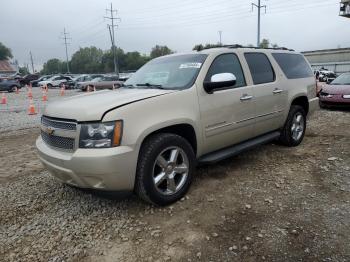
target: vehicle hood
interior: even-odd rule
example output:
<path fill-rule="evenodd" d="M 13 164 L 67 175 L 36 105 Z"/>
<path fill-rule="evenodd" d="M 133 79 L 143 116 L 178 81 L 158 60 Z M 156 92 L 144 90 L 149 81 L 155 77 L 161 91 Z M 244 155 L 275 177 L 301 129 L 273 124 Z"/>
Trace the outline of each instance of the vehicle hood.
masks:
<path fill-rule="evenodd" d="M 323 92 L 335 95 L 344 95 L 344 94 L 348 95 L 349 94 L 350 96 L 350 85 L 326 85 L 322 87 L 322 90 Z"/>
<path fill-rule="evenodd" d="M 44 112 L 44 115 L 51 117 L 67 119 L 72 119 L 80 122 L 87 121 L 94 121 L 101 120 L 105 112 L 118 107 L 135 102 L 153 97 L 168 94 L 176 91 L 174 90 L 142 89 L 130 89 L 123 88 L 115 90 L 108 90 L 93 92 L 81 95 L 73 96 L 49 103 Z"/>

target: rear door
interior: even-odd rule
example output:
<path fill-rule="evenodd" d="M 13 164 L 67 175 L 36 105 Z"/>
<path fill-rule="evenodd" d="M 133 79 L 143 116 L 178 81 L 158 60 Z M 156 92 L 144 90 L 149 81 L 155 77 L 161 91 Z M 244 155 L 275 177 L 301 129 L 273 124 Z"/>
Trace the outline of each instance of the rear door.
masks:
<path fill-rule="evenodd" d="M 248 52 L 244 54 L 251 74 L 253 85 L 253 95 L 255 100 L 256 108 L 254 135 L 257 136 L 278 129 L 283 126 L 284 116 L 284 112 L 288 97 L 287 88 L 282 85 L 280 78 L 276 73 L 267 54 L 260 52 Z"/>
<path fill-rule="evenodd" d="M 214 151 L 248 139 L 253 136 L 254 116 L 254 103 L 252 91 L 252 87 L 248 86 L 242 68 L 239 58 L 235 53 L 226 53 L 217 56 L 213 61 L 206 74 L 204 81 L 209 81 L 213 75 L 223 73 L 230 73 L 234 74 L 237 80 L 235 85 L 224 89 L 225 90 L 216 91 L 211 94 L 206 93 L 202 85 L 198 90 L 202 126 L 204 143 L 205 147 L 203 149 L 204 153 Z"/>

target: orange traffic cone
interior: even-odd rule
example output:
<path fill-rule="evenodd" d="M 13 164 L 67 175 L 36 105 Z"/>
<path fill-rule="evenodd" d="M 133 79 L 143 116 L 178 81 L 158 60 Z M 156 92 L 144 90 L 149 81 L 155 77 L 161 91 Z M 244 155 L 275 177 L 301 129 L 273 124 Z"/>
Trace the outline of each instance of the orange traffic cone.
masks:
<path fill-rule="evenodd" d="M 60 93 L 61 96 L 64 96 L 65 92 L 65 86 L 63 83 Z"/>
<path fill-rule="evenodd" d="M 44 102 L 48 101 L 47 94 L 48 93 L 44 90 L 43 89 L 42 96 L 42 101 Z"/>
<path fill-rule="evenodd" d="M 32 97 L 30 100 L 29 110 L 28 111 L 28 115 L 36 115 L 37 114 L 35 108 Z"/>
<path fill-rule="evenodd" d="M 5 104 L 3 105 L 7 104 L 7 98 L 5 94 L 6 93 L 2 93 L 1 104 Z"/>

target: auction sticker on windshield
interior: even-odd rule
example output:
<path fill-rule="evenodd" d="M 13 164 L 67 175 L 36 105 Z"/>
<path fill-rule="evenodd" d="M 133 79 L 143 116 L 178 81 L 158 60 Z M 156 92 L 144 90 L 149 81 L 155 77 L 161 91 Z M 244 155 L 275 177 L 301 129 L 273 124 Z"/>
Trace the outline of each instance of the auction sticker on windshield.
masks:
<path fill-rule="evenodd" d="M 179 66 L 179 69 L 196 68 L 199 69 L 201 67 L 202 63 L 199 63 L 195 62 L 193 63 L 184 63 Z"/>

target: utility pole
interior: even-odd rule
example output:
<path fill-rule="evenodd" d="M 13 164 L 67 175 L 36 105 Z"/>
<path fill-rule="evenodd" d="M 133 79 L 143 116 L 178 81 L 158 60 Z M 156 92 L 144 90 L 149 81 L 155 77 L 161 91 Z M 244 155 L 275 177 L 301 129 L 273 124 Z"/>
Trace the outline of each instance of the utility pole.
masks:
<path fill-rule="evenodd" d="M 115 39 L 115 27 L 118 27 L 117 22 L 120 22 L 121 20 L 117 15 L 118 10 L 117 9 L 113 9 L 112 2 L 110 5 L 110 9 L 106 9 L 106 12 L 110 12 L 110 16 L 108 16 L 104 17 L 111 20 L 111 24 L 107 24 L 107 25 L 110 35 L 111 40 L 113 57 L 114 67 L 114 73 L 118 76 L 119 76 L 118 61 L 116 50 Z"/>
<path fill-rule="evenodd" d="M 258 21 L 257 38 L 257 47 L 261 46 L 260 45 L 260 28 L 261 12 L 261 8 L 264 8 L 265 10 L 265 14 L 266 12 L 266 5 L 261 6 L 261 0 L 258 0 L 258 4 L 252 3 L 252 12 L 254 8 L 254 5 L 258 10 Z"/>
<path fill-rule="evenodd" d="M 67 73 L 70 73 L 69 65 L 68 54 L 68 50 L 67 45 L 69 45 L 69 43 L 67 43 L 68 38 L 70 41 L 71 39 L 72 38 L 66 36 L 70 34 L 66 32 L 65 28 L 64 27 L 63 36 L 64 37 L 60 38 L 64 40 L 66 55 L 66 61 L 67 69 Z"/>
<path fill-rule="evenodd" d="M 32 53 L 30 50 L 30 56 L 32 69 L 33 75 L 35 73 L 33 60 Z"/>
<path fill-rule="evenodd" d="M 220 31 L 222 30 L 218 31 L 219 35 L 219 40 L 220 38 L 219 43 L 222 47 L 222 31 Z"/>

